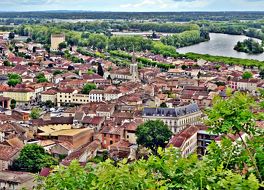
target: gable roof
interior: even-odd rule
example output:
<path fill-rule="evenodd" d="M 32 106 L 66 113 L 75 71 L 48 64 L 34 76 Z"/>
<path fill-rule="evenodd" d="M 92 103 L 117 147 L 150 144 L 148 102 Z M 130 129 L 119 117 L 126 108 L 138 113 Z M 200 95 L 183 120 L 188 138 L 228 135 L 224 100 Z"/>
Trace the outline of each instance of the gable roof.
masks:
<path fill-rule="evenodd" d="M 8 161 L 12 159 L 19 151 L 19 149 L 11 147 L 11 146 L 4 145 L 0 144 L 0 160 Z"/>

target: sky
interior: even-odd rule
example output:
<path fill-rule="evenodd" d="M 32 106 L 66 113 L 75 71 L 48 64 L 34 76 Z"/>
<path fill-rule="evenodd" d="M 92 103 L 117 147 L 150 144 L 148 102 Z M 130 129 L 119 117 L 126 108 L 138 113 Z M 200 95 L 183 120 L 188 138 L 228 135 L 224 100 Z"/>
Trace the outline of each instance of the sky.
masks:
<path fill-rule="evenodd" d="M 264 11 L 264 0 L 0 0 L 0 11 L 33 11 L 56 10 L 75 10 L 98 11 L 117 11 L 124 12 L 122 11 L 145 12 L 152 12 L 157 11 L 162 12 L 171 11 L 175 12 L 186 11 Z"/>

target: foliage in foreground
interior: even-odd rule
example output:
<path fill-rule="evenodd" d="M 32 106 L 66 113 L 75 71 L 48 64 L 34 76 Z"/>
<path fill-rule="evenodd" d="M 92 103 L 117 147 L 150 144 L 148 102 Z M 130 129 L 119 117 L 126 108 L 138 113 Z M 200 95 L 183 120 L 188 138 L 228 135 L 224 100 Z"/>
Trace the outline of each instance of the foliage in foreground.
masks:
<path fill-rule="evenodd" d="M 72 190 L 76 189 L 83 190 L 93 189 L 108 190 L 114 190 L 118 189 L 122 190 L 135 189 L 140 190 L 147 189 L 151 190 L 158 189 L 166 190 L 175 189 L 186 189 L 190 190 L 199 189 L 216 190 L 225 189 L 256 190 L 260 188 L 260 185 L 258 180 L 252 172 L 244 175 L 227 168 L 221 162 L 217 162 L 217 157 L 213 156 L 215 149 L 212 149 L 212 158 L 208 157 L 201 161 L 194 155 L 189 158 L 180 158 L 178 153 L 174 148 L 170 148 L 163 151 L 159 148 L 159 156 L 152 155 L 146 160 L 139 160 L 133 163 L 129 163 L 125 160 L 119 163 L 115 164 L 112 161 L 108 160 L 99 164 L 95 167 L 88 165 L 85 168 L 81 167 L 77 161 L 73 161 L 69 167 L 62 166 L 55 168 L 54 172 L 47 178 L 39 178 L 41 185 L 37 188 L 48 190 Z"/>
<path fill-rule="evenodd" d="M 156 189 L 169 190 L 250 190 L 257 190 L 264 186 L 262 181 L 264 174 L 264 131 L 256 128 L 256 117 L 251 110 L 258 107 L 249 95 L 241 93 L 235 93 L 226 100 L 215 98 L 213 107 L 207 112 L 208 118 L 208 122 L 213 128 L 214 134 L 231 134 L 240 136 L 241 140 L 234 143 L 228 138 L 223 138 L 220 146 L 215 142 L 211 143 L 207 149 L 207 154 L 200 161 L 196 155 L 192 155 L 188 158 L 182 158 L 177 150 L 173 148 L 169 148 L 164 150 L 160 148 L 152 155 L 147 159 L 141 159 L 132 163 L 128 163 L 126 159 L 118 163 L 108 160 L 100 163 L 94 167 L 88 164 L 85 168 L 82 168 L 77 161 L 73 161 L 69 167 L 62 166 L 55 168 L 54 172 L 47 178 L 40 178 L 41 185 L 38 189 L 53 190 L 72 190 L 77 189 L 108 190 L 123 189 L 140 190 L 147 189 L 152 190 Z M 146 130 L 153 125 L 167 127 L 157 121 L 153 121 L 141 126 L 137 132 L 141 135 L 145 135 L 146 139 L 152 138 L 151 133 L 156 135 L 159 131 L 154 126 L 154 132 Z M 240 132 L 247 133 L 250 139 L 242 139 Z M 147 145 L 146 140 L 141 144 Z M 154 146 L 148 146 L 150 149 Z M 157 141 L 153 138 L 155 143 Z"/>

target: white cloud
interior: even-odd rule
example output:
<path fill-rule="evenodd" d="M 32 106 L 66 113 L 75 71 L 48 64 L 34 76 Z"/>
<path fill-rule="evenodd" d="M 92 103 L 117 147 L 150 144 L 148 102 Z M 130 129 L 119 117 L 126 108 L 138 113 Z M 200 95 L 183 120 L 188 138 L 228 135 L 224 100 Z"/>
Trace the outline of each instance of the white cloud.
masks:
<path fill-rule="evenodd" d="M 203 8 L 210 4 L 213 1 L 211 0 L 143 0 L 133 3 L 121 4 L 120 7 L 122 8 L 126 8 L 127 10 L 128 11 L 138 9 L 140 12 L 140 10 L 155 11 L 174 11 L 181 10 L 181 11 L 200 8 Z"/>

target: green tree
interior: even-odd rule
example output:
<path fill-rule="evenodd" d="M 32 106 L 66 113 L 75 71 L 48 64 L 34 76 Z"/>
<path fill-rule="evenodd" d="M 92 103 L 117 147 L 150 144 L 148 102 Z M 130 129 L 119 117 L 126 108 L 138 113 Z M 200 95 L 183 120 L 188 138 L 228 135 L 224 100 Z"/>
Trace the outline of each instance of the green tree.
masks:
<path fill-rule="evenodd" d="M 93 83 L 89 83 L 85 84 L 82 90 L 82 93 L 85 94 L 89 94 L 91 90 L 96 89 L 96 85 Z"/>
<path fill-rule="evenodd" d="M 64 72 L 60 70 L 55 70 L 53 73 L 53 75 L 57 75 L 65 73 Z"/>
<path fill-rule="evenodd" d="M 95 74 L 94 73 L 94 71 L 90 69 L 87 71 L 88 76 L 89 75 Z"/>
<path fill-rule="evenodd" d="M 241 141 L 246 148 L 247 151 L 252 163 L 255 167 L 257 176 L 261 181 L 261 176 L 258 167 L 250 149 L 248 148 L 247 144 L 244 139 L 241 135 L 241 131 L 242 132 L 249 135 L 249 136 L 253 136 L 256 132 L 256 117 L 251 108 L 256 106 L 253 98 L 246 94 L 241 93 L 237 91 L 233 96 L 229 97 L 226 101 L 220 98 L 216 98 L 212 107 L 206 111 L 208 118 L 207 124 L 211 127 L 211 131 L 216 134 L 231 134 L 238 135 Z"/>
<path fill-rule="evenodd" d="M 12 63 L 6 60 L 3 62 L 4 66 L 12 66 Z"/>
<path fill-rule="evenodd" d="M 189 66 L 183 65 L 181 66 L 182 70 L 186 70 L 188 67 Z"/>
<path fill-rule="evenodd" d="M 88 40 L 88 44 L 89 46 L 94 48 L 94 49 L 98 48 L 96 49 L 105 49 L 107 45 L 107 37 L 105 35 L 99 34 L 90 34 Z"/>
<path fill-rule="evenodd" d="M 15 160 L 12 166 L 12 168 L 18 171 L 22 171 L 31 172 L 35 173 L 40 171 L 42 168 L 47 167 L 51 167 L 58 164 L 58 161 L 51 156 L 47 153 L 45 152 L 44 148 L 36 144 L 28 144 L 22 149 L 19 155 L 18 159 Z"/>
<path fill-rule="evenodd" d="M 12 73 L 11 73 L 9 74 L 8 75 L 8 82 L 7 83 L 8 85 L 13 87 L 16 86 L 16 85 L 21 83 L 22 81 L 22 79 L 20 75 Z"/>
<path fill-rule="evenodd" d="M 245 79 L 249 79 L 253 77 L 253 74 L 250 72 L 247 71 L 243 73 L 242 78 Z"/>
<path fill-rule="evenodd" d="M 92 184 L 92 180 L 94 180 L 95 176 L 92 172 L 94 170 L 91 168 L 85 168 L 81 166 L 78 162 L 79 161 L 74 160 L 68 167 L 62 166 L 54 168 L 56 172 L 52 174 L 47 178 L 43 178 L 39 177 L 39 180 L 41 180 L 45 183 L 40 183 L 38 188 L 41 189 L 50 190 L 54 189 L 59 190 L 63 190 L 67 189 L 68 190 L 73 190 L 77 189 L 82 190 L 86 190 L 91 189 Z"/>
<path fill-rule="evenodd" d="M 32 40 L 31 38 L 27 38 L 26 42 L 28 43 L 33 41 Z"/>
<path fill-rule="evenodd" d="M 104 71 L 102 66 L 101 63 L 98 63 L 98 65 L 97 74 L 101 76 L 104 76 Z"/>
<path fill-rule="evenodd" d="M 61 50 L 67 47 L 67 43 L 65 42 L 63 42 L 59 44 L 59 50 Z"/>
<path fill-rule="evenodd" d="M 241 52 L 249 53 L 252 54 L 256 54 L 263 53 L 264 51 L 264 50 L 261 44 L 256 41 L 255 41 L 252 39 L 246 39 L 242 42 L 239 41 L 234 48 L 234 50 Z"/>
<path fill-rule="evenodd" d="M 15 79 L 11 79 L 9 80 L 8 80 L 7 84 L 10 86 L 15 87 L 16 85 L 21 83 L 19 80 Z"/>
<path fill-rule="evenodd" d="M 54 103 L 50 100 L 47 100 L 45 103 L 45 105 L 49 108 L 50 108 L 54 107 Z"/>
<path fill-rule="evenodd" d="M 44 77 L 45 78 L 39 78 L 37 79 L 37 83 L 45 83 L 49 81 Z"/>
<path fill-rule="evenodd" d="M 15 33 L 14 32 L 10 32 L 9 34 L 9 38 L 8 36 L 9 40 L 13 40 L 15 37 Z"/>
<path fill-rule="evenodd" d="M 264 70 L 261 70 L 259 74 L 261 79 L 264 79 Z"/>
<path fill-rule="evenodd" d="M 138 127 L 136 131 L 137 140 L 137 144 L 145 146 L 146 148 L 150 148 L 153 152 L 155 154 L 157 154 L 157 151 L 159 147 L 165 148 L 165 147 L 168 143 L 168 142 L 172 135 L 172 133 L 168 126 L 162 121 L 158 120 L 154 121 L 148 121 Z"/>
<path fill-rule="evenodd" d="M 39 178 L 40 184 L 39 189 L 52 190 L 54 189 L 59 190 L 72 190 L 76 189 L 83 190 L 89 189 L 112 190 L 118 189 L 121 190 L 130 190 L 134 189 L 141 190 L 159 189 L 166 190 L 185 190 L 196 189 L 233 190 L 237 189 L 244 190 L 257 190 L 260 188 L 260 184 L 253 174 L 245 175 L 238 173 L 228 169 L 224 168 L 221 162 L 217 162 L 217 165 L 212 165 L 210 160 L 206 157 L 202 160 L 200 160 L 194 155 L 187 158 L 181 158 L 179 152 L 173 148 L 168 148 L 163 151 L 159 148 L 158 152 L 158 156 L 152 155 L 146 160 L 141 159 L 128 164 L 126 159 L 117 163 L 107 160 L 100 163 L 95 167 L 89 164 L 84 168 L 76 161 L 72 162 L 69 167 L 61 166 L 56 167 L 54 171 L 46 178 Z"/>
<path fill-rule="evenodd" d="M 30 117 L 33 119 L 38 119 L 41 115 L 42 110 L 39 108 L 34 108 L 31 110 Z"/>
<path fill-rule="evenodd" d="M 167 108 L 167 104 L 164 102 L 162 103 L 161 103 L 160 107 L 163 108 Z"/>
<path fill-rule="evenodd" d="M 13 109 L 16 107 L 16 100 L 12 99 L 11 102 L 10 106 L 12 110 Z"/>
<path fill-rule="evenodd" d="M 36 79 L 37 77 L 37 83 L 43 83 L 48 82 L 48 81 L 43 73 L 39 73 L 41 74 L 37 75 Z"/>

